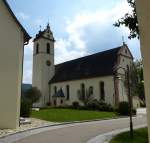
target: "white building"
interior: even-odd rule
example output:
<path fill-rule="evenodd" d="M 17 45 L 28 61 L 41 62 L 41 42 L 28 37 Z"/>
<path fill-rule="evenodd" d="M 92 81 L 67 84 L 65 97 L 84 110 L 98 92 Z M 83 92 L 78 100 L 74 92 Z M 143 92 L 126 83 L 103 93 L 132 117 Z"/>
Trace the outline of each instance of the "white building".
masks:
<path fill-rule="evenodd" d="M 23 59 L 24 49 L 24 45 L 28 43 L 30 37 L 28 34 L 19 22 L 13 13 L 8 4 L 6 0 L 0 0 L 0 129 L 5 128 L 15 128 L 19 126 L 20 106 L 21 89 L 22 79 Z"/>
<path fill-rule="evenodd" d="M 43 107 L 50 102 L 54 106 L 68 105 L 72 105 L 72 103 L 76 101 L 82 104 L 82 103 L 79 99 L 82 95 L 83 99 L 87 94 L 91 94 L 93 99 L 102 100 L 107 103 L 113 106 L 118 105 L 119 102 L 128 100 L 124 81 L 125 77 L 125 71 L 127 67 L 133 64 L 133 57 L 129 49 L 125 43 L 120 47 L 101 52 L 91 55 L 80 58 L 56 65 L 54 65 L 54 44 L 55 40 L 54 39 L 53 34 L 50 29 L 49 24 L 44 31 L 39 31 L 34 40 L 33 71 L 33 85 L 39 88 L 42 93 L 42 97 L 39 103 L 35 104 L 35 106 Z"/>

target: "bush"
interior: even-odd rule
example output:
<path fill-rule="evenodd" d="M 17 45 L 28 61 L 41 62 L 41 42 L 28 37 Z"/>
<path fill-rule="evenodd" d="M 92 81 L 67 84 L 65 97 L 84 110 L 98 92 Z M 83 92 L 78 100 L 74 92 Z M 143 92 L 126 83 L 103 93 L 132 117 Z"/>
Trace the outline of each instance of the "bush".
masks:
<path fill-rule="evenodd" d="M 93 110 L 106 111 L 114 111 L 113 107 L 111 105 L 101 101 L 99 101 L 95 99 L 87 103 L 87 106 L 86 106 L 88 110 Z"/>
<path fill-rule="evenodd" d="M 118 108 L 118 113 L 121 115 L 126 115 L 124 116 L 129 115 L 129 103 L 127 102 L 120 102 Z"/>
<path fill-rule="evenodd" d="M 47 106 L 51 106 L 52 105 L 51 102 L 47 102 L 46 104 Z"/>
<path fill-rule="evenodd" d="M 75 101 L 73 102 L 72 103 L 72 108 L 77 109 L 79 108 L 79 102 Z"/>
<path fill-rule="evenodd" d="M 86 109 L 93 110 L 99 110 L 100 105 L 98 101 L 94 99 L 95 100 L 93 100 L 89 102 L 88 102 L 86 107 L 88 108 Z"/>
<path fill-rule="evenodd" d="M 111 105 L 101 101 L 99 103 L 99 110 L 102 111 L 114 111 L 113 107 Z"/>
<path fill-rule="evenodd" d="M 30 117 L 31 113 L 32 104 L 31 101 L 28 100 L 24 98 L 21 100 L 21 108 L 20 113 L 21 117 Z"/>

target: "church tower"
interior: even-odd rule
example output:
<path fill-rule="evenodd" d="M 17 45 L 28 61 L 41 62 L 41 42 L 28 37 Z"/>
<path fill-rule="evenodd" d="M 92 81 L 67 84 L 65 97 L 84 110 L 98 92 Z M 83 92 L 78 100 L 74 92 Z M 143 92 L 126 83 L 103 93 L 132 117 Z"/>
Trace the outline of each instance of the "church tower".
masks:
<path fill-rule="evenodd" d="M 49 24 L 48 24 L 45 30 L 41 31 L 40 29 L 39 33 L 36 36 L 33 42 L 34 42 L 33 59 L 33 72 L 32 83 L 33 87 L 37 87 L 41 92 L 42 96 L 39 102 L 33 105 L 36 107 L 42 107 L 46 106 L 47 103 L 50 102 L 50 97 L 49 86 L 49 82 L 53 77 L 55 73 L 54 58 L 54 44 L 55 42 L 52 31 L 51 30 Z"/>

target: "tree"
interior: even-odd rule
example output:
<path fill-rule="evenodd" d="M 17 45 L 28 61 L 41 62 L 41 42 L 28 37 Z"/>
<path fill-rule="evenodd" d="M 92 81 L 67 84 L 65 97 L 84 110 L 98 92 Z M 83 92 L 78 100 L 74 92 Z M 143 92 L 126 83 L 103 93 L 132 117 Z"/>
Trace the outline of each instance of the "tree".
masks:
<path fill-rule="evenodd" d="M 32 104 L 37 102 L 40 98 L 41 96 L 41 92 L 35 87 L 33 87 L 29 89 L 23 93 L 22 92 L 21 102 L 21 106 L 20 115 L 23 117 L 29 117 L 31 114 Z"/>
<path fill-rule="evenodd" d="M 145 106 L 145 97 L 144 84 L 143 69 L 142 61 L 140 60 L 135 61 L 133 64 L 134 65 L 130 67 L 129 77 L 130 79 L 130 83 L 129 87 L 130 85 L 131 96 L 138 96 L 141 101 L 143 102 L 143 106 Z M 125 85 L 127 85 L 126 80 L 125 81 Z"/>
<path fill-rule="evenodd" d="M 134 38 L 138 38 L 139 40 L 139 32 L 138 23 L 136 11 L 136 7 L 135 0 L 127 0 L 127 3 L 128 1 L 130 7 L 131 7 L 132 12 L 130 13 L 126 13 L 124 17 L 120 18 L 117 22 L 115 22 L 114 26 L 119 27 L 122 25 L 129 28 L 130 32 L 130 35 L 128 37 L 129 39 Z"/>
<path fill-rule="evenodd" d="M 145 101 L 145 97 L 144 82 L 143 69 L 143 65 L 141 59 L 140 61 L 136 61 L 135 63 L 137 71 L 138 78 L 138 82 L 137 91 L 139 97 L 143 102 L 143 106 L 147 105 L 146 104 Z"/>
<path fill-rule="evenodd" d="M 38 102 L 41 96 L 41 94 L 40 90 L 37 89 L 37 87 L 32 87 L 31 89 L 27 90 L 24 94 L 24 98 L 25 98 L 31 101 L 32 104 Z"/>

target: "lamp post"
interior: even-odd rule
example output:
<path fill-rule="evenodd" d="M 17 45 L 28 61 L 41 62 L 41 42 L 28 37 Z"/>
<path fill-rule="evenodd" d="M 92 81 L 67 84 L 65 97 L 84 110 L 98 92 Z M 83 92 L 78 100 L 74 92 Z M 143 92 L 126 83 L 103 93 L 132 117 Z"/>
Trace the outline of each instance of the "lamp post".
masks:
<path fill-rule="evenodd" d="M 130 80 L 131 82 L 130 75 L 130 70 L 128 65 L 127 68 L 128 69 L 126 69 L 122 67 L 117 67 L 114 71 L 116 76 L 116 71 L 119 69 L 123 69 L 123 70 L 125 73 L 125 77 L 127 84 L 127 89 L 128 93 L 127 91 L 128 97 L 129 109 L 130 123 L 130 137 L 133 138 L 133 127 L 132 114 L 132 110 L 133 112 L 132 107 L 133 107 L 132 104 L 132 98 L 130 88 Z M 116 77 L 118 77 L 117 75 Z"/>

